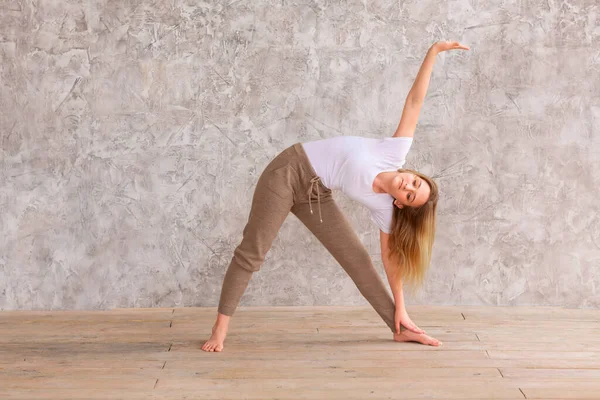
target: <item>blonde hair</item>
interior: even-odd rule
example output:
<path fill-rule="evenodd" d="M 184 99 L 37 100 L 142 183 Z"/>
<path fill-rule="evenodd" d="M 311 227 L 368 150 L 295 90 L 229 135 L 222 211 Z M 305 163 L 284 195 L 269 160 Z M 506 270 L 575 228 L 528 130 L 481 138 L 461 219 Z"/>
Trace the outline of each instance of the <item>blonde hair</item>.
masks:
<path fill-rule="evenodd" d="M 430 263 L 435 233 L 436 221 L 436 209 L 439 196 L 437 184 L 431 178 L 416 171 L 408 169 L 398 169 L 398 172 L 405 172 L 415 174 L 425 181 L 430 186 L 430 194 L 428 199 L 422 206 L 416 207 L 405 206 L 401 209 L 394 206 L 392 229 L 388 242 L 390 259 L 397 263 L 396 279 L 401 279 L 403 284 L 408 282 L 412 291 L 421 288 Z"/>

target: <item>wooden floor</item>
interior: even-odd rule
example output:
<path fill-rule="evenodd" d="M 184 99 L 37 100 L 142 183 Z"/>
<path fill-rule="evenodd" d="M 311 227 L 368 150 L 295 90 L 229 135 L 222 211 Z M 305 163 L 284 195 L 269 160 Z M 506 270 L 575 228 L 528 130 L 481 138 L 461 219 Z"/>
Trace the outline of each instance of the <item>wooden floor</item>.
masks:
<path fill-rule="evenodd" d="M 362 399 L 600 399 L 600 310 L 584 310 L 547 307 L 449 307 L 409 306 L 408 311 L 414 322 L 445 344 L 440 348 L 411 343 L 393 343 L 391 333 L 371 307 L 240 307 L 235 313 L 223 353 L 205 353 L 200 348 L 209 335 L 216 313 L 216 308 L 122 309 L 108 311 L 0 312 L 0 399 Z"/>

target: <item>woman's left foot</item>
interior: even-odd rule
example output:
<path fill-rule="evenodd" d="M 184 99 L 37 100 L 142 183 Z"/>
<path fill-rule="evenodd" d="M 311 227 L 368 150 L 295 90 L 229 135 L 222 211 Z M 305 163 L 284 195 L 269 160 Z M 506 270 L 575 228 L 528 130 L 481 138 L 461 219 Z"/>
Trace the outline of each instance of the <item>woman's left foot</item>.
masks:
<path fill-rule="evenodd" d="M 405 342 L 412 341 L 427 345 L 436 346 L 441 346 L 442 342 L 425 334 L 420 334 L 413 332 L 409 330 L 405 330 L 398 334 L 394 334 L 394 340 L 398 342 Z"/>

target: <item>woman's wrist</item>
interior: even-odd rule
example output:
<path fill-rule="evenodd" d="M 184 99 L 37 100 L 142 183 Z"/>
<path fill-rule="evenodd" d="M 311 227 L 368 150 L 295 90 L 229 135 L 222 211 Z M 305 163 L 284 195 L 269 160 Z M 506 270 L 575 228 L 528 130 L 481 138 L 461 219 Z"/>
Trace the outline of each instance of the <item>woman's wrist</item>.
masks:
<path fill-rule="evenodd" d="M 405 310 L 405 305 L 404 298 L 402 290 L 401 289 L 399 293 L 394 293 L 394 299 L 395 305 L 397 309 Z"/>
<path fill-rule="evenodd" d="M 437 55 L 438 54 L 442 51 L 441 50 L 439 47 L 439 42 L 435 42 L 429 49 L 428 52 L 430 52 Z"/>

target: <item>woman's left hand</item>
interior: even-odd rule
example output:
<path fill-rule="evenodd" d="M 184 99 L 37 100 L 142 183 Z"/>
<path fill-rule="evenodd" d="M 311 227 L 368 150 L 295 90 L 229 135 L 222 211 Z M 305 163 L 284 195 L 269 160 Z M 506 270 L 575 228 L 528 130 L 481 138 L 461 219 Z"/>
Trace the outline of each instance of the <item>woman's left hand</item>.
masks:
<path fill-rule="evenodd" d="M 396 308 L 395 313 L 395 329 L 397 334 L 400 334 L 400 323 L 409 330 L 416 333 L 424 335 L 425 331 L 421 329 L 413 323 L 405 309 L 401 308 L 401 309 Z"/>
<path fill-rule="evenodd" d="M 445 51 L 457 49 L 467 50 L 471 49 L 467 46 L 463 45 L 456 41 L 439 41 L 431 45 L 433 46 L 431 47 L 439 53 Z"/>

